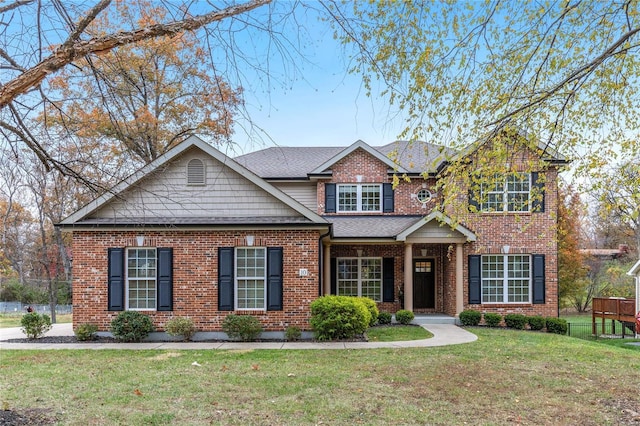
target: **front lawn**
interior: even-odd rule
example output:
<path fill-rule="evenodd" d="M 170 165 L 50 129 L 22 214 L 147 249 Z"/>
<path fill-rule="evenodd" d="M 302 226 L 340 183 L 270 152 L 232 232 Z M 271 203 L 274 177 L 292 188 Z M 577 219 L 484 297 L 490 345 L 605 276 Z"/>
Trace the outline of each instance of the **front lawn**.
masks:
<path fill-rule="evenodd" d="M 432 348 L 340 350 L 170 351 L 65 350 L 37 351 L 0 351 L 0 399 L 4 408 L 15 410 L 42 409 L 64 425 L 217 424 L 310 424 L 350 425 L 423 424 L 445 425 L 454 424 L 579 424 L 584 425 L 633 424 L 640 410 L 640 395 L 637 390 L 640 373 L 640 347 L 613 347 L 554 334 L 497 329 L 474 328 L 478 341 L 468 344 Z"/>
<path fill-rule="evenodd" d="M 368 329 L 366 333 L 369 341 L 388 342 L 397 341 L 420 340 L 433 337 L 433 334 L 420 326 L 412 325 L 379 325 Z"/>

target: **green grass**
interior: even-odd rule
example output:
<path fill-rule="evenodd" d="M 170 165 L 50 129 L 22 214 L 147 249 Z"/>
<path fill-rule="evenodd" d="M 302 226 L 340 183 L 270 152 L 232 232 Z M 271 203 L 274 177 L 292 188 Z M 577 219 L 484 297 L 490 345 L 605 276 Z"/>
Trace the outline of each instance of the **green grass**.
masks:
<path fill-rule="evenodd" d="M 16 314 L 0 314 L 0 328 L 21 327 L 21 319 L 24 313 L 18 313 Z M 72 314 L 56 314 L 56 323 L 72 323 Z"/>
<path fill-rule="evenodd" d="M 371 341 L 387 342 L 396 341 L 419 340 L 433 337 L 433 334 L 419 326 L 411 325 L 388 325 L 386 326 L 378 326 L 370 328 L 366 332 L 368 340 Z"/>
<path fill-rule="evenodd" d="M 640 412 L 640 394 L 636 391 L 640 372 L 640 347 L 616 347 L 545 333 L 480 328 L 471 330 L 480 338 L 474 343 L 432 348 L 344 350 L 166 351 L 83 350 L 19 351 L 1 350 L 0 355 L 0 404 L 14 410 L 46 409 L 64 425 L 111 425 L 170 424 L 177 425 L 314 424 L 347 425 L 426 424 L 441 425 L 458 424 L 481 425 L 517 424 L 521 425 L 560 424 L 600 425 L 633 424 L 630 412 Z"/>

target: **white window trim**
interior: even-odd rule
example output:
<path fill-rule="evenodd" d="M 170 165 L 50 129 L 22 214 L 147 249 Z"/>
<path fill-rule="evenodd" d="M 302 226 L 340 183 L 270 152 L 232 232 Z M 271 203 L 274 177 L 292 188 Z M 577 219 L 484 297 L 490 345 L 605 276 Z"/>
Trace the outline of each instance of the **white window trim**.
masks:
<path fill-rule="evenodd" d="M 524 305 L 531 304 L 533 288 L 533 274 L 532 267 L 533 269 L 532 257 L 531 255 L 523 254 L 488 254 L 482 256 L 481 261 L 481 304 L 486 304 L 488 305 L 495 304 Z M 518 302 L 512 302 L 508 301 L 509 279 L 521 279 L 523 278 L 508 277 L 508 258 L 511 256 L 525 256 L 529 258 L 528 301 Z M 504 275 L 502 279 L 502 301 L 484 301 L 484 297 L 483 290 L 485 281 L 497 280 L 494 278 L 485 278 L 483 275 L 484 258 L 491 256 L 502 257 L 503 261 L 503 267 Z"/>
<path fill-rule="evenodd" d="M 383 266 L 383 257 L 340 257 L 336 259 L 336 267 L 339 267 L 340 260 L 358 260 L 357 265 L 357 270 L 358 274 L 357 281 L 357 297 L 363 297 L 362 290 L 362 285 L 363 279 L 361 273 L 362 264 L 362 260 L 380 260 L 380 292 L 377 299 L 371 299 L 377 302 L 382 302 L 383 290 L 383 279 L 384 275 Z M 340 286 L 339 271 L 336 271 L 336 294 L 340 296 Z"/>
<path fill-rule="evenodd" d="M 157 249 L 156 247 L 127 247 L 125 250 L 126 255 L 125 256 L 125 305 L 127 311 L 157 311 L 158 295 L 158 272 Z M 130 282 L 129 271 L 128 262 L 129 264 L 129 250 L 150 250 L 150 249 L 154 250 L 155 254 L 156 263 L 155 268 L 155 277 L 153 278 L 155 282 L 155 300 L 153 308 L 130 308 L 130 302 L 129 291 L 130 287 L 129 282 Z M 132 280 L 137 280 L 137 278 L 133 278 Z"/>
<path fill-rule="evenodd" d="M 484 212 L 513 213 L 527 213 L 531 212 L 532 198 L 531 200 L 532 182 L 531 173 L 523 172 L 517 172 L 518 175 L 526 175 L 528 179 L 529 191 L 508 191 L 508 177 L 504 177 L 502 181 L 503 189 L 501 192 L 493 191 L 484 190 L 484 184 L 481 184 L 481 194 L 480 211 Z M 528 194 L 528 201 L 525 209 L 521 210 L 509 210 L 509 194 L 524 194 L 524 193 Z M 502 199 L 501 204 L 503 209 L 497 210 L 489 210 L 487 199 L 489 194 L 499 194 Z M 496 179 L 489 185 L 496 183 L 498 179 Z"/>
<path fill-rule="evenodd" d="M 238 311 L 266 311 L 267 299 L 267 247 L 257 246 L 241 246 L 239 247 L 235 247 L 234 252 L 234 308 Z M 238 280 L 242 279 L 256 279 L 254 280 L 263 279 L 263 293 L 264 295 L 262 308 L 257 307 L 253 308 L 240 308 L 238 305 Z M 264 253 L 264 276 L 260 277 L 251 276 L 241 277 L 238 274 L 238 249 L 262 249 Z"/>
<path fill-rule="evenodd" d="M 381 213 L 383 206 L 383 193 L 382 184 L 370 183 L 345 183 L 341 184 L 336 184 L 336 212 L 341 213 Z M 362 210 L 362 186 L 374 186 L 378 187 L 379 199 L 379 208 L 376 210 Z M 356 210 L 341 210 L 340 205 L 340 189 L 347 186 L 356 186 Z"/>

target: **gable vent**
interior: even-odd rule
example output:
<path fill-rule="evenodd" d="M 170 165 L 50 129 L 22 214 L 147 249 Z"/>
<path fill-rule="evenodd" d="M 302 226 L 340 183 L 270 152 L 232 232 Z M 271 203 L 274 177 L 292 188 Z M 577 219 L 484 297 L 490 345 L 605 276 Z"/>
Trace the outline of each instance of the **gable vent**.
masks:
<path fill-rule="evenodd" d="M 187 167 L 187 185 L 205 185 L 205 167 L 203 161 L 199 159 L 193 159 L 188 162 Z"/>

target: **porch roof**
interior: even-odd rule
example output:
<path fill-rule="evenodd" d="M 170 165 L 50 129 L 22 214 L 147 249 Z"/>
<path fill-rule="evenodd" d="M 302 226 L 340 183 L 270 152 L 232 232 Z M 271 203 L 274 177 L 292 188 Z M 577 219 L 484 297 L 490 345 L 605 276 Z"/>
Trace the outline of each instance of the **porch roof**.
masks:
<path fill-rule="evenodd" d="M 332 234 L 333 238 L 371 238 L 394 239 L 403 230 L 415 222 L 420 220 L 421 216 L 324 216 L 324 219 L 333 224 L 333 230 Z"/>
<path fill-rule="evenodd" d="M 433 212 L 426 216 L 323 216 L 326 220 L 332 224 L 332 239 L 389 239 L 394 241 L 435 242 L 439 243 L 476 241 L 475 234 L 462 225 L 453 225 L 453 221 L 444 214 L 437 212 Z"/>

